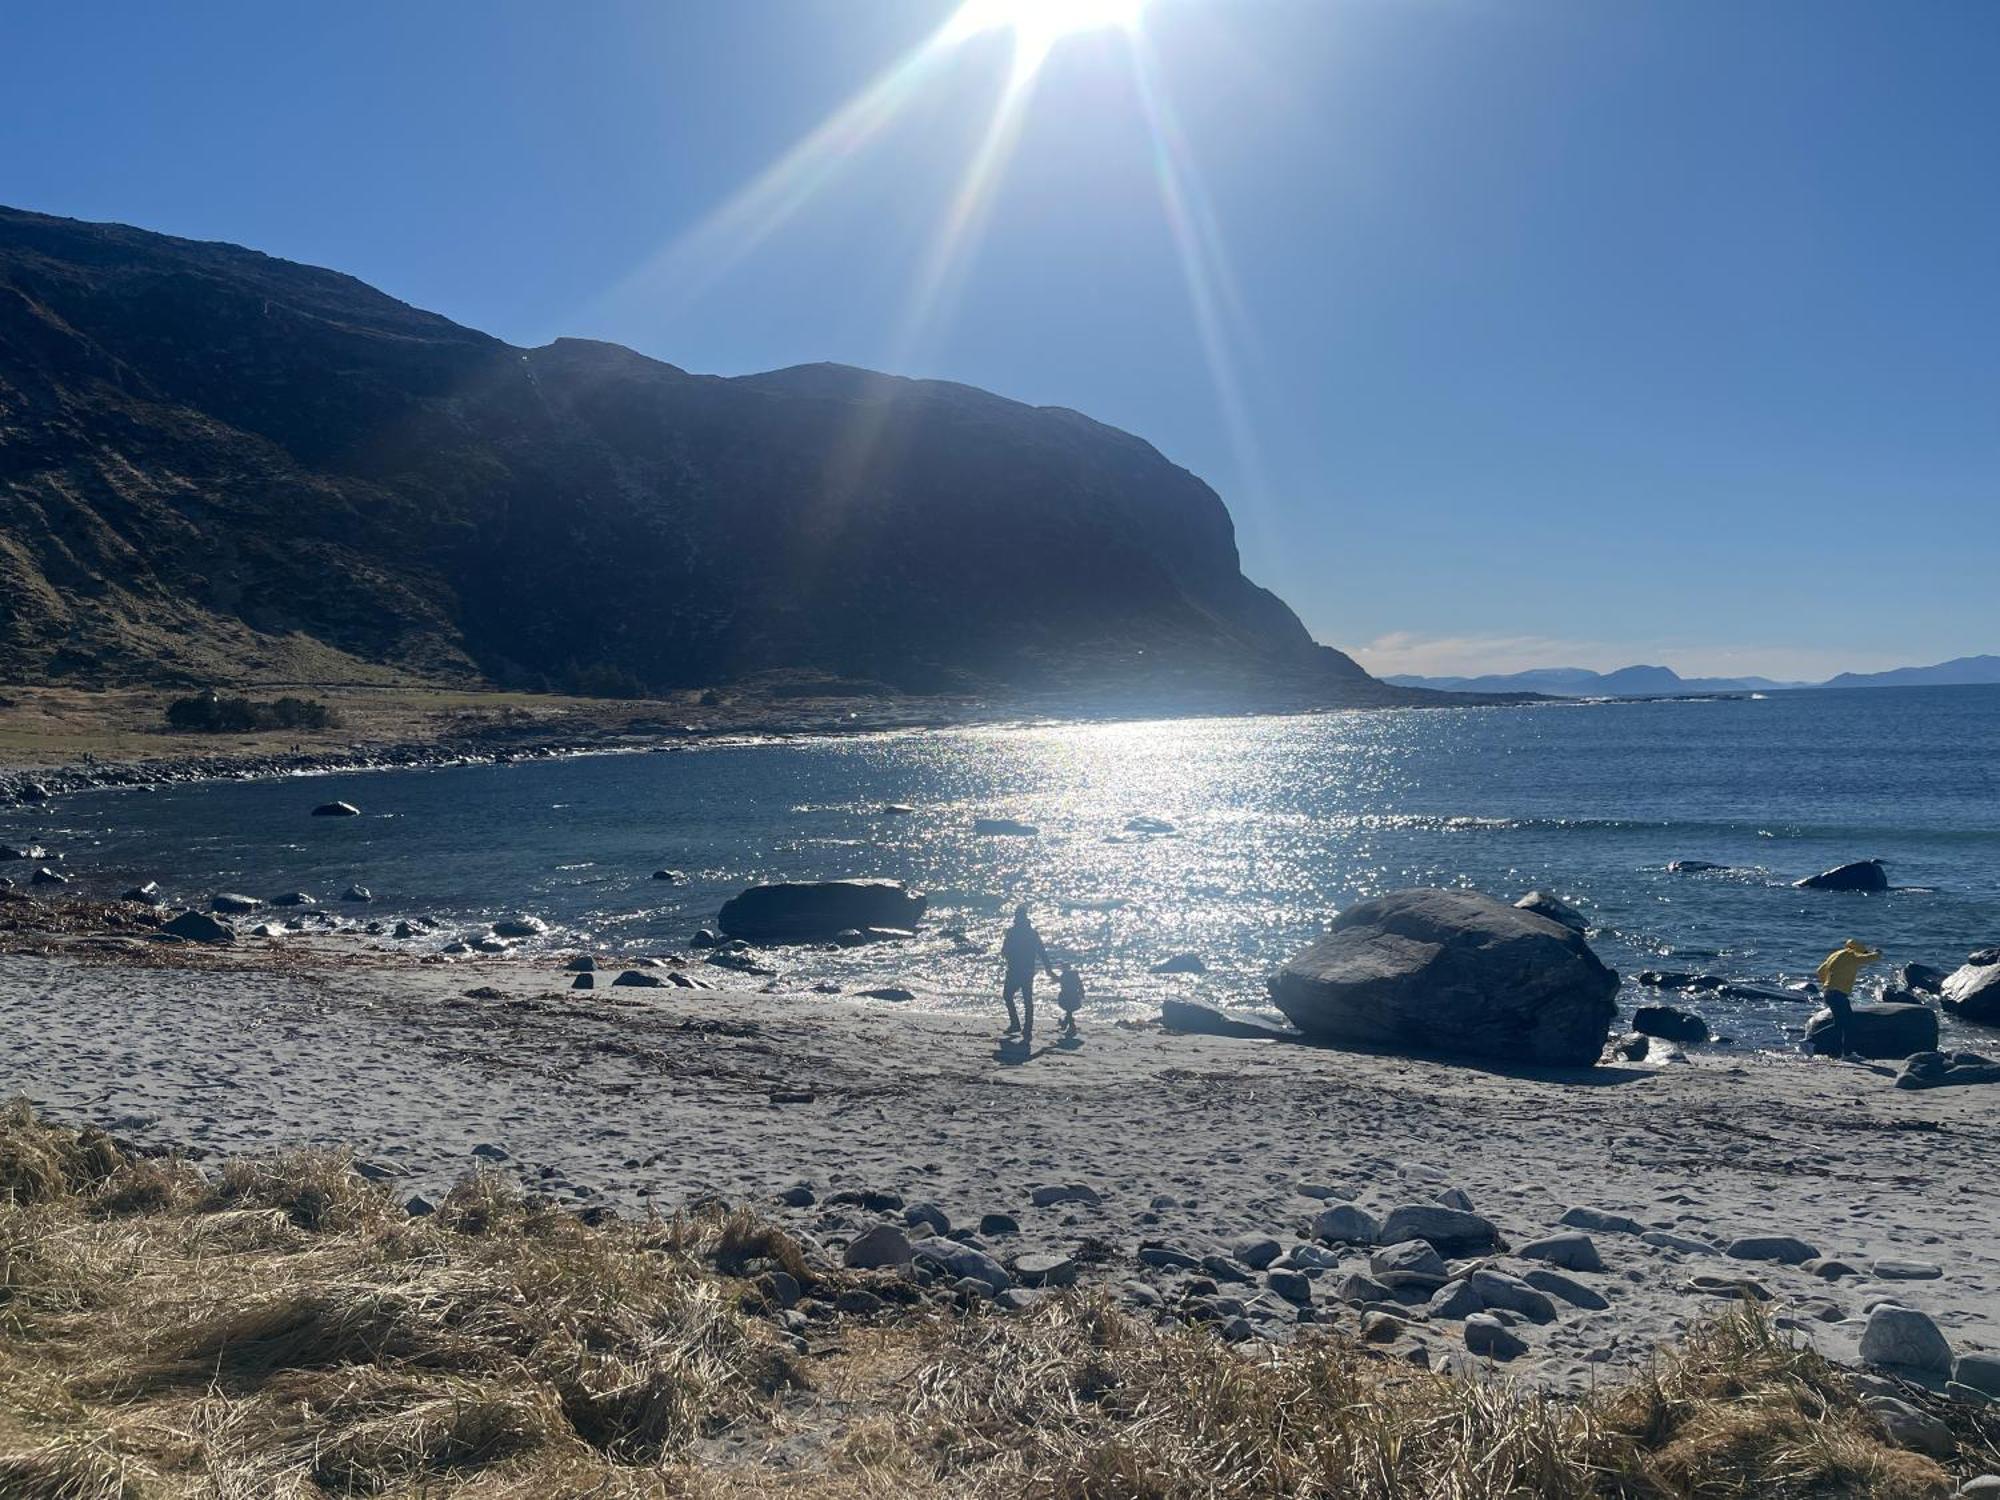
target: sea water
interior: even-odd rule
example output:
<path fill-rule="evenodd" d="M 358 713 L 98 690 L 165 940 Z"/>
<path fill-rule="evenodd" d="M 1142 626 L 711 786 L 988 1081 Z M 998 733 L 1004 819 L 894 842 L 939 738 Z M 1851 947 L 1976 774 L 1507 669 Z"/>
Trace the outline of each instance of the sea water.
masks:
<path fill-rule="evenodd" d="M 917 941 L 845 951 L 776 950 L 784 989 L 908 987 L 922 1006 L 996 1012 L 999 934 L 1016 903 L 1027 902 L 1054 955 L 1082 966 L 1095 1020 L 1151 1015 L 1169 994 L 1253 1010 L 1265 1005 L 1265 977 L 1356 899 L 1406 886 L 1470 886 L 1510 900 L 1533 887 L 1555 892 L 1589 915 L 1595 950 L 1628 977 L 1624 1004 L 1647 998 L 1628 978 L 1643 968 L 1687 969 L 1776 986 L 1799 980 L 1850 935 L 1882 948 L 1890 961 L 1955 966 L 1971 948 L 2000 943 L 2000 687 L 1799 692 L 1748 698 L 1045 725 L 731 745 L 483 766 L 87 793 L 0 816 L 0 841 L 50 844 L 83 890 L 103 893 L 154 878 L 173 900 L 201 904 L 215 891 L 307 891 L 344 916 L 436 918 L 442 929 L 403 948 L 436 948 L 501 915 L 531 914 L 553 925 L 548 943 L 628 956 L 674 952 L 738 889 L 762 881 L 885 875 L 929 893 L 930 912 Z M 1740 1046 L 1779 1047 L 1795 1041 L 1808 1005 L 1702 997 L 1692 1003 Z M 1796 890 L 1794 880 L 1845 860 L 1883 858 L 1897 889 L 1876 896 Z M 1155 977 L 1150 966 L 1181 952 L 1200 956 L 1206 974 Z M 1013 818 L 1038 830 L 1031 837 L 977 834 L 975 818 Z M 312 818 L 310 806 L 337 797 L 361 806 L 361 818 Z M 373 890 L 371 908 L 344 907 L 335 899 L 352 882 Z M 1128 833 L 1133 817 L 1165 819 L 1171 835 Z M 1728 866 L 1711 874 L 1670 873 L 1676 859 Z"/>

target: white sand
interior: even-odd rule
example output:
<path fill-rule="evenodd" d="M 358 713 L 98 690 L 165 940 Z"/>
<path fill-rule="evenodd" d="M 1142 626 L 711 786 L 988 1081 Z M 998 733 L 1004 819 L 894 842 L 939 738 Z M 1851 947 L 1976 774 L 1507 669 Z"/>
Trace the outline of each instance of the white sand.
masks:
<path fill-rule="evenodd" d="M 63 941 L 0 957 L 0 1087 L 65 1120 L 221 1155 L 338 1142 L 397 1172 L 395 1191 L 438 1194 L 493 1145 L 531 1182 L 576 1201 L 667 1209 L 702 1193 L 763 1206 L 790 1183 L 896 1189 L 971 1226 L 989 1209 L 1013 1213 L 1024 1233 L 991 1242 L 994 1253 L 1107 1246 L 1085 1280 L 1119 1286 L 1141 1275 L 1134 1252 L 1143 1237 L 1201 1250 L 1253 1230 L 1291 1243 L 1321 1205 L 1297 1188 L 1330 1185 L 1378 1213 L 1456 1185 L 1517 1245 L 1551 1230 L 1566 1205 L 1590 1205 L 1721 1241 L 1749 1233 L 1792 1233 L 1862 1269 L 1862 1277 L 1827 1284 L 1805 1271 L 1655 1249 L 1626 1234 L 1595 1234 L 1607 1271 L 1582 1277 L 1613 1305 L 1521 1330 L 1532 1350 L 1512 1371 L 1569 1388 L 1613 1378 L 1716 1302 L 1685 1290 L 1690 1274 L 1754 1275 L 1829 1353 L 1852 1355 L 1864 1304 L 1885 1292 L 1934 1315 L 1957 1349 L 2000 1349 L 2000 1149 L 1987 1090 L 1896 1091 L 1885 1069 L 1717 1053 L 1669 1070 L 1599 1069 L 1590 1083 L 1272 1044 L 1168 1035 L 1154 1028 L 1090 1027 L 1072 1051 L 1043 1036 L 1025 1064 L 1002 1058 L 995 1025 L 871 1002 L 665 989 L 571 993 L 555 968 L 496 959 L 430 967 L 335 940 L 220 956 L 147 947 L 142 959 Z M 834 1242 L 872 1215 L 822 1207 L 784 1217 Z M 1868 1268 L 1886 1257 L 1937 1263 L 1941 1278 L 1877 1286 Z M 1103 1203 L 1032 1208 L 1034 1186 L 1087 1183 Z M 1413 1330 L 1435 1351 L 1459 1348 L 1456 1324 Z M 1287 1326 L 1292 1311 L 1266 1291 L 1266 1334 Z M 1337 1271 L 1315 1281 L 1315 1299 L 1331 1312 Z M 773 1104 L 775 1090 L 811 1092 L 811 1103 Z M 462 998 L 479 984 L 503 990 L 505 1001 Z M 1145 1273 L 1171 1295 L 1177 1278 Z M 1157 1194 L 1182 1201 L 1153 1215 Z"/>

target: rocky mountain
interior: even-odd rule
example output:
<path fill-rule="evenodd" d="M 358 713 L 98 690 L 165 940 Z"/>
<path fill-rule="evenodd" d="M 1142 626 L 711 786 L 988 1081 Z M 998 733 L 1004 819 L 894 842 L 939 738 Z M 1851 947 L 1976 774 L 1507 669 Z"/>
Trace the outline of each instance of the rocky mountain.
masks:
<path fill-rule="evenodd" d="M 785 672 L 877 681 L 915 691 L 964 688 L 1219 691 L 1330 702 L 1419 701 L 1312 640 L 1290 608 L 1242 576 L 1229 515 L 1214 491 L 1141 440 L 1069 410 L 1031 407 L 970 388 L 823 365 L 732 379 L 693 374 L 613 345 L 571 339 L 522 349 L 399 302 L 350 277 L 223 245 L 0 209 L 0 679 L 209 681 L 286 671 L 325 677 L 388 669 L 438 679 L 565 687 L 581 680 L 658 690 Z"/>
<path fill-rule="evenodd" d="M 1383 679 L 1393 684 L 1437 690 L 1491 694 L 1531 692 L 1557 696 L 1586 697 L 1644 697 L 1723 692 L 1765 691 L 1799 685 L 1758 677 L 1726 678 L 1683 678 L 1670 667 L 1637 665 L 1606 673 L 1579 668 L 1531 669 L 1509 674 L 1434 677 L 1397 675 Z"/>
<path fill-rule="evenodd" d="M 1959 658 L 1927 667 L 1908 667 L 1870 673 L 1842 673 L 1821 685 L 1828 688 L 1990 685 L 2000 684 L 2000 655 L 1981 655 Z"/>

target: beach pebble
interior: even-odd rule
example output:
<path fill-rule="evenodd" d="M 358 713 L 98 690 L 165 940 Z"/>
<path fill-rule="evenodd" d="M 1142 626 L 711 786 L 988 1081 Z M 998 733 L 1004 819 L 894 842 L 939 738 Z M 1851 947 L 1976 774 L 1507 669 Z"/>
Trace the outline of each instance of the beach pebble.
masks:
<path fill-rule="evenodd" d="M 1712 1256 L 1721 1254 L 1720 1248 L 1710 1241 L 1694 1236 L 1666 1231 L 1649 1230 L 1639 1236 L 1641 1242 L 1655 1248 L 1672 1250 L 1683 1254 Z"/>
<path fill-rule="evenodd" d="M 1630 1217 L 1585 1206 L 1573 1206 L 1565 1210 L 1557 1222 L 1563 1226 L 1605 1233 L 1622 1233 L 1641 1237 L 1647 1232 L 1645 1226 Z"/>
<path fill-rule="evenodd" d="M 1326 1242 L 1365 1245 L 1374 1243 L 1380 1238 L 1381 1226 L 1374 1216 L 1350 1203 L 1338 1203 L 1320 1212 L 1313 1220 L 1313 1232 L 1315 1237 Z"/>
<path fill-rule="evenodd" d="M 1571 1277 L 1550 1269 L 1538 1268 L 1526 1271 L 1521 1278 L 1528 1286 L 1577 1307 L 1589 1310 L 1606 1310 L 1611 1304 L 1601 1293 Z"/>
<path fill-rule="evenodd" d="M 1405 1332 L 1404 1322 L 1385 1312 L 1368 1312 L 1361 1318 L 1360 1333 L 1363 1340 L 1370 1343 L 1392 1343 Z"/>
<path fill-rule="evenodd" d="M 1875 1261 L 1871 1268 L 1873 1276 L 1883 1280 L 1923 1280 L 1936 1279 L 1942 1276 L 1942 1268 L 1933 1263 L 1905 1260 L 1886 1259 Z"/>
<path fill-rule="evenodd" d="M 952 1223 L 942 1209 L 931 1203 L 920 1202 L 907 1205 L 903 1211 L 904 1224 L 912 1228 L 928 1228 L 934 1235 L 949 1236 L 952 1232 Z"/>
<path fill-rule="evenodd" d="M 1044 1294 L 1038 1291 L 1013 1287 L 995 1294 L 992 1300 L 996 1306 L 1011 1312 L 1026 1312 L 1040 1303 Z"/>
<path fill-rule="evenodd" d="M 1338 1299 L 1349 1304 L 1360 1305 L 1385 1302 L 1392 1303 L 1396 1300 L 1393 1291 L 1387 1286 L 1368 1275 L 1358 1272 L 1350 1274 L 1341 1281 L 1335 1293 Z"/>
<path fill-rule="evenodd" d="M 1446 1187 L 1435 1195 L 1434 1201 L 1440 1205 L 1467 1213 L 1474 1213 L 1474 1205 L 1469 1195 L 1458 1187 Z"/>
<path fill-rule="evenodd" d="M 1897 1397 L 1873 1396 L 1865 1404 L 1881 1424 L 1890 1439 L 1898 1445 L 1939 1458 L 1949 1457 L 1955 1449 L 1955 1442 L 1948 1424 L 1919 1410 Z"/>
<path fill-rule="evenodd" d="M 811 1206 L 817 1201 L 817 1194 L 810 1183 L 800 1182 L 784 1189 L 776 1195 L 777 1201 L 789 1207 L 800 1208 Z"/>
<path fill-rule="evenodd" d="M 914 1253 L 910 1239 L 901 1229 L 889 1224 L 878 1224 L 850 1242 L 843 1253 L 843 1264 L 852 1269 L 871 1269 L 907 1265 L 913 1261 Z"/>
<path fill-rule="evenodd" d="M 340 898 L 343 902 L 358 903 L 368 903 L 374 900 L 371 890 L 358 884 L 349 886 L 342 894 Z"/>
<path fill-rule="evenodd" d="M 1197 1269 L 1202 1264 L 1199 1258 L 1179 1248 L 1162 1244 L 1142 1244 L 1137 1253 L 1137 1257 L 1142 1264 L 1163 1269 Z"/>
<path fill-rule="evenodd" d="M 1317 1244 L 1301 1243 L 1293 1247 L 1287 1258 L 1295 1268 L 1311 1270 L 1337 1270 L 1344 1262 L 1344 1256 Z"/>
<path fill-rule="evenodd" d="M 933 1262 L 955 1278 L 974 1277 L 982 1281 L 996 1293 L 1006 1290 L 1012 1285 L 1012 1278 L 999 1262 L 981 1250 L 938 1237 L 919 1240 L 911 1247 L 918 1260 Z"/>
<path fill-rule="evenodd" d="M 1860 1342 L 1861 1362 L 1872 1366 L 1907 1369 L 1929 1375 L 1951 1375 L 1954 1366 L 1949 1343 L 1930 1317 L 1920 1311 L 1885 1303 L 1877 1306 L 1870 1314 Z"/>
<path fill-rule="evenodd" d="M 978 1225 L 978 1233 L 983 1236 L 1002 1236 L 1020 1233 L 1020 1225 L 1013 1215 L 1002 1212 L 989 1212 L 982 1215 Z"/>
<path fill-rule="evenodd" d="M 1544 1261 L 1551 1265 L 1574 1271 L 1599 1272 L 1604 1269 L 1603 1262 L 1590 1236 L 1582 1233 L 1567 1233 L 1544 1237 L 1521 1247 L 1516 1253 L 1521 1258 Z"/>
<path fill-rule="evenodd" d="M 1483 1251 L 1495 1246 L 1499 1232 L 1491 1222 L 1478 1215 L 1434 1204 L 1407 1204 L 1393 1208 L 1381 1226 L 1380 1243 L 1391 1245 L 1412 1240 L 1424 1240 L 1443 1254 L 1457 1254 Z"/>
<path fill-rule="evenodd" d="M 1528 1345 L 1489 1313 L 1476 1313 L 1465 1320 L 1464 1335 L 1466 1348 L 1475 1355 L 1505 1362 L 1528 1352 Z"/>
<path fill-rule="evenodd" d="M 1727 1245 L 1725 1252 L 1731 1259 L 1765 1261 L 1797 1266 L 1820 1257 L 1818 1249 L 1795 1237 L 1782 1235 L 1758 1235 L 1738 1238 Z"/>
<path fill-rule="evenodd" d="M 1750 1278 L 1697 1274 L 1689 1278 L 1685 1289 L 1698 1294 L 1739 1299 L 1746 1297 L 1759 1301 L 1769 1301 L 1770 1293 L 1762 1284 Z"/>
<path fill-rule="evenodd" d="M 1816 1257 L 1803 1263 L 1802 1268 L 1811 1274 L 1824 1280 L 1837 1280 L 1856 1276 L 1860 1274 L 1857 1268 L 1847 1263 L 1834 1258 Z"/>

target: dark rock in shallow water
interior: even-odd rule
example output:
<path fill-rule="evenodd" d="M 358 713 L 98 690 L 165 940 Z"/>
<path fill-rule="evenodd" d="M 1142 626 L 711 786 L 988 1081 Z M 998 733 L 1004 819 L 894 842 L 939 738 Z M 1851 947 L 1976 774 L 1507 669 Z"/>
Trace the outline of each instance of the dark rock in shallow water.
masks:
<path fill-rule="evenodd" d="M 1674 1006 L 1650 1005 L 1636 1008 L 1632 1022 L 1634 1031 L 1649 1037 L 1657 1037 L 1684 1044 L 1702 1044 L 1710 1041 L 1711 1031 L 1705 1020 L 1699 1016 Z"/>
<path fill-rule="evenodd" d="M 1983 1025 L 2000 1025 L 2000 963 L 1983 963 L 1972 962 L 1962 967 L 1945 979 L 1941 988 L 1941 1004 L 1958 1020 Z"/>
<path fill-rule="evenodd" d="M 289 892 L 272 897 L 270 905 L 284 907 L 302 907 L 315 905 L 316 901 L 310 894 L 302 892 Z"/>
<path fill-rule="evenodd" d="M 1541 1065 L 1590 1066 L 1599 1061 L 1616 1011 L 1617 974 L 1599 960 L 1579 933 L 1547 918 L 1470 891 L 1411 889 L 1362 902 L 1337 917 L 1327 935 L 1285 964 L 1270 985 L 1274 1002 L 1309 1038 L 1337 1044 Z"/>
<path fill-rule="evenodd" d="M 870 879 L 764 884 L 750 888 L 724 904 L 718 917 L 718 929 L 728 936 L 760 943 L 793 943 L 831 940 L 843 930 L 878 928 L 913 929 L 922 918 L 928 899 L 897 881 Z"/>
<path fill-rule="evenodd" d="M 22 846 L 0 845 L 0 862 L 36 860 L 47 859 L 48 851 L 43 847 L 33 844 Z"/>
<path fill-rule="evenodd" d="M 663 868 L 654 871 L 651 878 L 656 881 L 660 881 L 672 883 L 681 883 L 685 881 L 686 877 L 684 873 L 676 870 Z"/>
<path fill-rule="evenodd" d="M 492 930 L 496 937 L 508 939 L 523 939 L 541 935 L 548 930 L 547 923 L 530 915 L 497 921 L 492 924 Z"/>
<path fill-rule="evenodd" d="M 1918 993 L 1936 996 L 1940 994 L 1947 976 L 1944 970 L 1920 963 L 1906 963 L 1898 970 L 1897 979 L 1901 988 Z"/>
<path fill-rule="evenodd" d="M 30 880 L 32 886 L 43 886 L 66 885 L 70 883 L 70 878 L 44 866 L 36 870 Z"/>
<path fill-rule="evenodd" d="M 212 911 L 225 914 L 241 914 L 255 910 L 263 904 L 260 899 L 236 893 L 219 893 L 212 898 L 210 905 Z"/>
<path fill-rule="evenodd" d="M 1198 955 L 1191 953 L 1179 954 L 1152 966 L 1148 972 L 1156 975 L 1175 974 L 1201 974 L 1207 971 L 1206 964 Z"/>
<path fill-rule="evenodd" d="M 1124 826 L 1125 832 L 1155 835 L 1173 834 L 1177 831 L 1176 826 L 1167 820 L 1151 816 L 1142 815 L 1130 818 Z"/>
<path fill-rule="evenodd" d="M 163 899 L 157 882 L 149 881 L 129 889 L 122 893 L 121 900 L 153 905 L 160 905 Z"/>
<path fill-rule="evenodd" d="M 1878 892 L 1889 889 L 1889 879 L 1880 860 L 1864 860 L 1842 865 L 1795 882 L 1796 888 L 1825 890 Z"/>
<path fill-rule="evenodd" d="M 1586 932 L 1589 926 L 1588 919 L 1570 904 L 1547 892 L 1535 889 L 1513 903 L 1517 908 L 1537 913 L 1581 933 Z"/>
<path fill-rule="evenodd" d="M 1938 1012 L 1925 1005 L 1854 1003 L 1846 1033 L 1847 1051 L 1867 1058 L 1897 1059 L 1936 1049 L 1939 1035 Z M 1832 1011 L 1822 1008 L 1809 1019 L 1804 1039 L 1809 1050 L 1820 1051 L 1833 1024 Z"/>
<path fill-rule="evenodd" d="M 311 815 L 317 817 L 353 817 L 360 816 L 360 809 L 352 804 L 344 801 L 333 801 L 313 807 Z"/>
<path fill-rule="evenodd" d="M 343 892 L 340 899 L 345 902 L 362 903 L 372 902 L 373 898 L 372 894 L 365 886 L 353 885 Z"/>
<path fill-rule="evenodd" d="M 1668 871 L 1674 873 L 1698 873 L 1722 871 L 1732 868 L 1722 864 L 1697 859 L 1673 860 L 1667 867 Z"/>
<path fill-rule="evenodd" d="M 234 943 L 236 933 L 228 925 L 205 913 L 191 910 L 182 913 L 165 923 L 161 930 L 173 936 L 190 941 L 220 944 Z"/>

